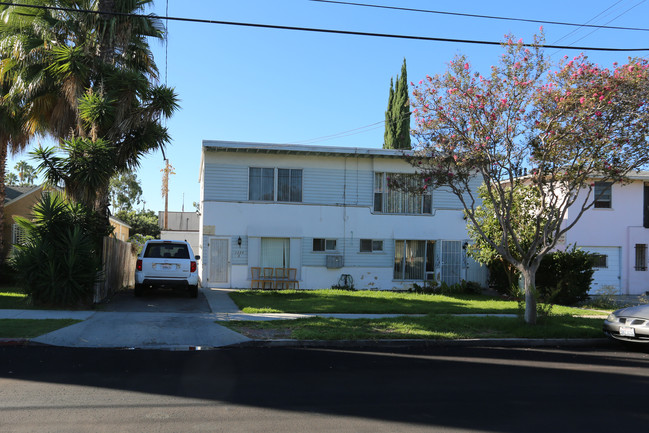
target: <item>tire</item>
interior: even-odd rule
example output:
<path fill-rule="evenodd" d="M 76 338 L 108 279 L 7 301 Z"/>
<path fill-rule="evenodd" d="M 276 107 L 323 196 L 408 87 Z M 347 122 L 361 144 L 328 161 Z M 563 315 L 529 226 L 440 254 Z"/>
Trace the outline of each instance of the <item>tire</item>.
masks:
<path fill-rule="evenodd" d="M 141 297 L 143 294 L 143 290 L 144 292 L 143 286 L 140 284 L 135 284 L 134 289 L 134 293 L 135 297 Z"/>
<path fill-rule="evenodd" d="M 197 298 L 198 294 L 198 287 L 196 286 L 189 286 L 189 294 L 191 298 Z"/>

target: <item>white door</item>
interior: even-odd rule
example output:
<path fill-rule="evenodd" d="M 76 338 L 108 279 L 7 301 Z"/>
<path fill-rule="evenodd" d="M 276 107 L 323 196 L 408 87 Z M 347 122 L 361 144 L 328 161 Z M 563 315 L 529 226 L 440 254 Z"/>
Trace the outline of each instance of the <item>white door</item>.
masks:
<path fill-rule="evenodd" d="M 589 293 L 596 294 L 597 290 L 605 286 L 613 286 L 619 290 L 621 286 L 621 258 L 620 247 L 582 247 L 582 249 L 588 252 L 593 253 L 598 255 L 594 268 L 593 279 Z"/>
<path fill-rule="evenodd" d="M 208 243 L 209 253 L 209 268 L 207 286 L 210 287 L 226 286 L 228 284 L 229 266 L 229 239 L 224 239 L 210 238 Z"/>

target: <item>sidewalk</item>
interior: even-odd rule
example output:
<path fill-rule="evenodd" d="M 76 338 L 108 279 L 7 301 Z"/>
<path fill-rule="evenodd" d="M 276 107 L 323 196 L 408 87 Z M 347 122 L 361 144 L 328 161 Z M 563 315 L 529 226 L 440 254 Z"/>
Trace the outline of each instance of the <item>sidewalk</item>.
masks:
<path fill-rule="evenodd" d="M 605 339 L 571 340 L 545 340 L 515 339 L 446 341 L 422 340 L 334 341 L 258 340 L 251 339 L 216 323 L 220 321 L 256 320 L 260 321 L 304 318 L 317 316 L 349 319 L 394 317 L 403 316 L 403 314 L 298 314 L 278 313 L 248 314 L 242 313 L 228 295 L 231 289 L 210 289 L 204 288 L 200 290 L 206 298 L 212 312 L 208 313 L 107 312 L 101 311 L 15 310 L 0 310 L 0 319 L 75 319 L 81 322 L 29 340 L 32 343 L 68 347 L 142 349 L 197 350 L 237 345 L 290 346 L 325 346 L 344 347 L 357 346 L 412 346 L 449 344 L 460 345 L 523 345 L 531 346 L 548 345 L 599 345 L 609 341 Z M 0 344 L 24 344 L 24 339 L 0 339 Z"/>

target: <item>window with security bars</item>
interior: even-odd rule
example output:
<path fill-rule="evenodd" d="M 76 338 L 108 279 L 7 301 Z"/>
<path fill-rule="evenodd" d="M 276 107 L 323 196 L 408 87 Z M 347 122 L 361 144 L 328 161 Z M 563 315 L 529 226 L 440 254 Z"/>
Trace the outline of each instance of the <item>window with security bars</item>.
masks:
<path fill-rule="evenodd" d="M 647 271 L 647 244 L 635 244 L 635 271 Z"/>
<path fill-rule="evenodd" d="M 598 268 L 607 268 L 607 260 L 608 256 L 603 254 L 594 254 L 592 255 L 593 263 L 593 267 Z"/>
<path fill-rule="evenodd" d="M 389 214 L 432 214 L 432 196 L 430 192 L 422 189 L 422 179 L 418 175 L 376 172 L 374 182 L 374 211 Z M 401 186 L 399 187 L 391 186 L 391 179 Z"/>

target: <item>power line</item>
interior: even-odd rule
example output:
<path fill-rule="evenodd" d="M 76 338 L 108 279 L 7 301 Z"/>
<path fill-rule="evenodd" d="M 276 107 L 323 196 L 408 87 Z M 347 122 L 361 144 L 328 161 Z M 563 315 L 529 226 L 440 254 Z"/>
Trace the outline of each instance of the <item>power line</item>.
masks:
<path fill-rule="evenodd" d="M 462 13 L 442 11 L 410 8 L 370 4 L 359 3 L 331 0 L 309 0 L 316 2 L 355 6 L 405 11 L 449 15 L 476 18 L 502 20 L 528 22 L 532 23 L 582 27 L 591 27 L 601 29 L 625 30 L 636 31 L 649 31 L 649 28 L 642 28 L 600 25 L 593 25 L 573 23 L 553 21 L 509 17 Z"/>
<path fill-rule="evenodd" d="M 643 0 L 638 3 L 634 5 L 618 15 L 613 18 L 606 23 L 607 24 L 615 20 L 646 1 L 647 0 Z M 595 29 L 573 42 L 576 43 L 584 39 L 599 29 Z"/>
<path fill-rule="evenodd" d="M 578 26 L 577 28 L 572 30 L 557 40 L 552 43 L 558 43 L 563 40 L 567 38 L 571 35 L 576 33 L 582 28 L 591 26 L 588 23 L 592 22 L 613 8 L 620 3 L 621 3 L 625 0 L 618 0 L 612 5 L 608 7 L 587 21 L 582 25 Z"/>
<path fill-rule="evenodd" d="M 102 12 L 90 10 L 48 6 L 22 4 L 5 2 L 0 2 L 0 5 L 5 5 L 72 12 L 79 13 L 87 13 L 122 16 L 126 16 L 150 18 L 154 17 L 164 20 L 210 24 L 237 26 L 255 28 L 264 28 L 268 29 L 300 31 L 322 33 L 386 38 L 427 41 L 456 43 L 501 46 L 502 42 L 490 41 L 432 37 L 409 35 L 405 35 L 352 31 L 279 25 L 212 20 L 203 19 L 165 16 L 166 17 L 139 14 L 112 12 Z M 627 52 L 644 51 L 649 51 L 649 48 L 617 48 L 595 47 L 584 47 L 549 45 L 543 45 L 544 48 L 589 51 Z M 534 47 L 534 44 L 523 44 L 523 46 L 530 47 Z"/>

